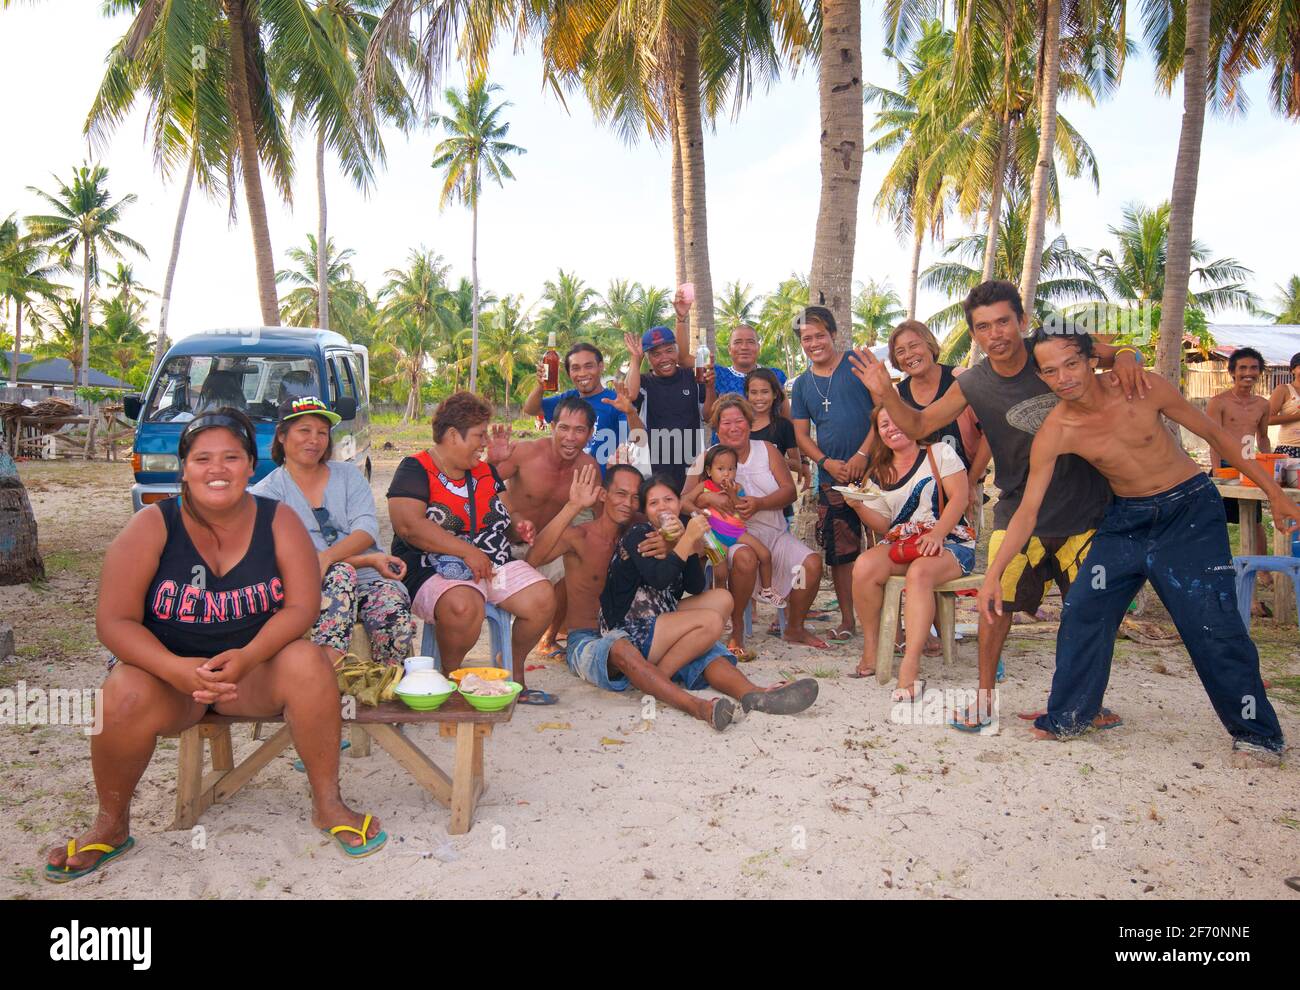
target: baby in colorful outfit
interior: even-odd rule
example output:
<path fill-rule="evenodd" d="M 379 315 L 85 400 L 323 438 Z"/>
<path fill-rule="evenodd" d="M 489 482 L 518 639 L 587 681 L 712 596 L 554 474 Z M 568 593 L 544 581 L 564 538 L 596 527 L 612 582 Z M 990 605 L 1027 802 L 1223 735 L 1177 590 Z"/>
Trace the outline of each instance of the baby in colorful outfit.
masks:
<path fill-rule="evenodd" d="M 787 601 L 772 589 L 773 567 L 771 552 L 758 539 L 747 533 L 745 525 L 736 512 L 737 499 L 745 497 L 745 490 L 737 486 L 735 480 L 738 458 L 735 451 L 720 444 L 716 444 L 706 452 L 703 468 L 705 490 L 722 496 L 728 500 L 728 511 L 724 513 L 710 506 L 707 512 L 712 532 L 725 547 L 737 542 L 751 549 L 757 556 L 760 586 L 754 596 L 758 601 L 776 608 L 784 608 Z"/>

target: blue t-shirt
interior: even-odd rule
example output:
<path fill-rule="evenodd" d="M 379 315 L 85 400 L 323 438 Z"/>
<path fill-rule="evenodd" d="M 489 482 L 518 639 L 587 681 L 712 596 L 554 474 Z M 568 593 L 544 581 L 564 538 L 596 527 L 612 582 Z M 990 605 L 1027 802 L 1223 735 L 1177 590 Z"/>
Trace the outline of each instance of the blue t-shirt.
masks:
<path fill-rule="evenodd" d="M 596 420 L 592 436 L 584 450 L 594 457 L 601 469 L 603 476 L 606 465 L 620 444 L 627 441 L 626 415 L 612 405 L 601 402 L 603 398 L 615 399 L 617 394 L 611 389 L 607 388 L 590 396 L 583 396 L 575 389 L 543 398 L 541 404 L 545 422 L 553 422 L 555 407 L 565 398 L 576 397 L 584 399 L 595 411 Z"/>
<path fill-rule="evenodd" d="M 869 432 L 873 403 L 869 392 L 856 377 L 847 358 L 842 356 L 830 378 L 814 374 L 811 367 L 796 378 L 792 390 L 791 418 L 810 420 L 816 430 L 816 442 L 823 454 L 832 459 L 847 460 L 861 449 Z M 829 474 L 823 478 L 819 468 L 818 483 L 833 483 L 834 479 Z M 824 403 L 829 399 L 829 410 Z"/>
<path fill-rule="evenodd" d="M 718 396 L 733 393 L 745 396 L 745 383 L 746 375 L 726 366 L 715 366 L 715 391 Z M 771 368 L 783 388 L 787 379 L 785 374 L 781 369 Z"/>

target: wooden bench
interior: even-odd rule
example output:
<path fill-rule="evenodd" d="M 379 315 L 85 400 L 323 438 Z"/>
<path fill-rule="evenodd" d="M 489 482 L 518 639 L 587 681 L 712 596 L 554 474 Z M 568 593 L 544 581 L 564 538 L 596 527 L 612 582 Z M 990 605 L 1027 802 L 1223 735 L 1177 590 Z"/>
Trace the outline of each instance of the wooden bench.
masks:
<path fill-rule="evenodd" d="M 906 579 L 902 576 L 892 576 L 887 580 L 882 605 L 876 663 L 876 677 L 880 684 L 888 683 L 892 676 L 895 641 L 900 618 L 902 600 Z M 935 587 L 936 609 L 936 622 L 942 644 L 944 665 L 950 664 L 955 658 L 955 608 L 957 591 L 981 588 L 984 580 L 984 574 L 972 574 Z"/>
<path fill-rule="evenodd" d="M 448 833 L 463 834 L 470 830 L 479 796 L 486 790 L 483 767 L 484 739 L 492 734 L 493 725 L 511 720 L 515 702 L 499 712 L 479 712 L 458 695 L 453 695 L 438 711 L 414 712 L 400 702 L 385 702 L 374 708 L 358 705 L 355 719 L 344 723 L 350 731 L 352 757 L 369 757 L 372 738 L 438 801 L 452 810 Z M 211 714 L 180 734 L 176 810 L 170 829 L 190 829 L 214 803 L 228 800 L 291 743 L 290 731 L 281 718 L 247 718 Z M 454 763 L 450 777 L 430 759 L 399 729 L 403 725 L 437 723 L 441 737 L 456 738 Z M 230 726 L 243 723 L 256 725 L 279 723 L 281 727 L 238 765 L 234 763 Z M 212 769 L 204 774 L 204 739 L 209 745 Z"/>

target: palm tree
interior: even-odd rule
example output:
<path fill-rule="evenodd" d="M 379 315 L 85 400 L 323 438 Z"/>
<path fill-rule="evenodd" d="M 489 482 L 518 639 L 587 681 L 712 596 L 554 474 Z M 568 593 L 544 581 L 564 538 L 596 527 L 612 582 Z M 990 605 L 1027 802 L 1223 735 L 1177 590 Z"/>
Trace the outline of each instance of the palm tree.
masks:
<path fill-rule="evenodd" d="M 754 322 L 759 303 L 758 297 L 754 295 L 752 284 L 733 281 L 726 286 L 718 305 L 718 324 L 729 336 L 740 325 L 749 325 Z"/>
<path fill-rule="evenodd" d="M 522 310 L 523 297 L 506 295 L 495 308 L 485 313 L 482 334 L 483 361 L 485 368 L 492 368 L 500 377 L 504 384 L 505 418 L 510 421 L 510 401 L 514 390 L 515 370 L 535 368 L 538 358 L 538 351 L 527 316 Z"/>
<path fill-rule="evenodd" d="M 859 286 L 853 301 L 853 333 L 855 346 L 874 346 L 882 335 L 887 335 L 905 314 L 897 293 L 888 282 L 877 283 L 874 279 Z"/>
<path fill-rule="evenodd" d="M 470 391 L 477 389 L 479 310 L 477 255 L 478 205 L 485 176 L 503 187 L 505 180 L 514 178 L 506 161 L 506 156 L 525 153 L 525 149 L 506 142 L 509 126 L 500 119 L 501 112 L 510 105 L 507 101 L 491 107 L 491 94 L 500 89 L 480 75 L 473 79 L 463 93 L 453 88 L 446 89 L 444 97 L 451 110 L 450 114 L 434 114 L 431 123 L 444 129 L 448 136 L 435 147 L 434 168 L 444 170 L 444 180 L 440 198 L 440 209 L 454 201 L 469 205 L 472 214 L 471 275 L 474 291 L 470 377 Z"/>
<path fill-rule="evenodd" d="M 103 323 L 97 330 L 91 342 L 91 351 L 104 367 L 112 367 L 123 381 L 132 380 L 132 371 L 149 349 L 149 339 L 144 330 L 139 304 L 117 297 L 109 300 L 103 307 Z M 143 384 L 133 380 L 132 384 Z"/>
<path fill-rule="evenodd" d="M 330 259 L 326 271 L 321 271 L 317 239 L 308 233 L 306 248 L 294 247 L 287 252 L 288 256 L 298 267 L 279 270 L 276 275 L 277 284 L 288 284 L 295 287 L 281 302 L 280 317 L 293 326 L 313 326 L 332 327 L 351 339 L 358 312 L 368 301 L 365 286 L 356 279 L 350 260 L 355 253 L 352 249 L 336 250 L 331 237 L 324 255 Z M 321 310 L 319 294 L 322 282 L 326 285 L 326 308 L 330 314 L 325 321 L 317 323 Z"/>
<path fill-rule="evenodd" d="M 601 308 L 599 293 L 588 285 L 575 273 L 567 273 L 560 268 L 556 280 L 547 280 L 544 285 L 541 301 L 545 304 L 538 315 L 537 325 L 544 339 L 553 332 L 556 336 L 557 348 L 566 349 L 574 343 L 588 337 Z"/>
<path fill-rule="evenodd" d="M 43 245 L 32 235 L 22 233 L 19 222 L 13 214 L 0 223 L 0 300 L 4 301 L 7 310 L 12 304 L 14 313 L 13 354 L 10 369 L 10 383 L 16 387 L 22 342 L 24 308 L 30 309 L 37 296 L 51 302 L 63 293 L 63 287 L 50 280 L 64 270 L 64 265 L 51 262 Z"/>
<path fill-rule="evenodd" d="M 811 298 L 831 309 L 839 326 L 851 327 L 852 281 L 856 237 L 858 197 L 862 171 L 864 139 L 862 71 L 861 3 L 857 0 L 822 0 L 820 5 L 819 70 L 820 157 L 821 187 L 810 276 Z M 836 350 L 844 351 L 850 345 L 849 334 L 837 334 Z"/>
<path fill-rule="evenodd" d="M 426 363 L 436 356 L 450 356 L 452 366 L 456 368 L 455 354 L 460 333 L 464 326 L 457 311 L 455 296 L 444 284 L 448 269 L 440 255 L 423 248 L 409 252 L 406 269 L 391 269 L 385 273 L 389 280 L 379 292 L 382 350 L 398 356 L 394 373 L 386 381 L 406 380 L 410 389 L 404 418 L 408 421 L 415 416 L 419 408 L 421 385 Z"/>
<path fill-rule="evenodd" d="M 142 302 L 142 297 L 156 295 L 152 290 L 145 287 L 135 276 L 133 265 L 120 261 L 116 265 L 115 270 L 106 276 L 106 282 L 109 289 L 113 291 L 114 297 L 125 305 L 132 306 Z"/>
<path fill-rule="evenodd" d="M 74 370 L 87 364 L 88 338 L 84 331 L 88 322 L 81 300 L 55 298 L 46 305 L 33 312 L 33 322 L 41 327 L 43 339 L 32 349 L 38 359 L 62 359 L 67 361 Z"/>
<path fill-rule="evenodd" d="M 785 370 L 788 378 L 793 378 L 795 371 L 795 356 L 801 353 L 798 339 L 794 331 L 795 321 L 809 304 L 810 293 L 808 275 L 792 274 L 789 278 L 781 282 L 775 291 L 764 298 L 758 317 L 758 331 L 760 338 L 759 364 L 767 366 L 781 365 Z"/>
<path fill-rule="evenodd" d="M 54 213 L 27 217 L 27 223 L 33 234 L 69 261 L 79 253 L 83 279 L 81 309 L 83 341 L 81 351 L 80 373 L 83 386 L 88 385 L 90 331 L 91 285 L 99 285 L 101 252 L 115 258 L 123 258 L 120 248 L 125 247 L 147 257 L 144 247 L 116 228 L 127 206 L 135 202 L 136 196 L 130 193 L 113 203 L 107 187 L 108 170 L 100 165 L 84 165 L 74 171 L 71 186 L 54 177 L 59 186 L 58 195 L 52 195 L 34 187 L 27 187 L 53 209 Z"/>
<path fill-rule="evenodd" d="M 318 267 L 316 327 L 331 328 L 327 277 L 333 268 L 329 254 L 332 245 L 327 232 L 327 201 L 325 185 L 326 150 L 335 152 L 342 169 L 358 189 L 367 193 L 373 185 L 376 164 L 382 164 L 386 156 L 379 125 L 388 122 L 405 131 L 414 118 L 414 107 L 402 79 L 401 69 L 415 55 L 409 43 L 396 51 L 396 59 L 381 51 L 375 69 L 376 86 L 371 99 L 363 99 L 360 78 L 367 52 L 383 3 L 378 0 L 318 0 L 313 10 L 304 14 L 315 23 L 305 34 L 314 42 L 309 47 L 290 47 L 300 39 L 281 36 L 269 52 L 289 80 L 286 86 L 291 96 L 290 120 L 296 125 L 305 124 L 315 132 L 318 215 L 316 243 L 324 247 L 324 263 Z"/>
<path fill-rule="evenodd" d="M 1034 316 L 1040 321 L 1056 309 L 1072 303 L 1105 299 L 1105 294 L 1087 256 L 1071 247 L 1063 233 L 1045 246 L 1040 261 L 1040 271 L 1043 277 L 1035 298 Z M 953 239 L 945 248 L 945 256 L 950 259 L 928 266 L 921 278 L 921 287 L 958 300 L 984 280 L 982 267 L 975 267 L 986 255 L 986 234 L 977 234 Z M 1000 227 L 993 277 L 1010 281 L 1023 269 L 1023 253 L 1026 247 L 1028 211 L 1026 202 L 1017 196 L 1009 196 Z M 937 335 L 952 327 L 942 344 L 940 360 L 950 363 L 961 359 L 970 349 L 970 336 L 959 300 L 928 317 L 925 322 Z"/>
<path fill-rule="evenodd" d="M 1276 285 L 1275 290 L 1277 294 L 1275 301 L 1278 308 L 1277 313 L 1261 313 L 1276 323 L 1290 325 L 1300 324 L 1300 276 L 1292 275 L 1286 283 Z"/>

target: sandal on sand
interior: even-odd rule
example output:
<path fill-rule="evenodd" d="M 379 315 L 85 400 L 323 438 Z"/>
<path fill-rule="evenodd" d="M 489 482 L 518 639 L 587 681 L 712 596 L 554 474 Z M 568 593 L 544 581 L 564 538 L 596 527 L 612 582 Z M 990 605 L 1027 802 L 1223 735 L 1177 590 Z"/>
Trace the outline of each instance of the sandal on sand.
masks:
<path fill-rule="evenodd" d="M 768 714 L 785 715 L 800 713 L 811 706 L 817 697 L 819 689 L 818 682 L 813 678 L 803 678 L 792 682 L 787 682 L 765 691 L 756 691 L 748 693 L 740 699 L 742 708 L 745 712 L 758 711 Z"/>
<path fill-rule="evenodd" d="M 540 689 L 525 689 L 517 696 L 517 703 L 526 705 L 547 706 L 556 704 L 558 700 L 557 696 L 552 695 Z"/>
<path fill-rule="evenodd" d="M 853 671 L 849 672 L 846 676 L 853 679 L 861 679 L 874 678 L 876 674 L 875 670 L 865 671 L 855 668 Z"/>
<path fill-rule="evenodd" d="M 334 838 L 345 854 L 352 858 L 361 858 L 372 854 L 380 849 L 387 841 L 387 833 L 381 830 L 374 838 L 367 838 L 368 829 L 372 819 L 371 814 L 366 814 L 362 826 L 358 828 L 348 825 L 339 825 L 329 829 L 321 829 L 322 833 L 326 834 Z M 351 845 L 339 834 L 344 832 L 358 834 L 364 840 L 358 845 Z"/>
<path fill-rule="evenodd" d="M 925 679 L 916 679 L 909 688 L 897 687 L 891 692 L 891 703 L 915 703 L 923 698 L 926 684 Z"/>
<path fill-rule="evenodd" d="M 970 724 L 973 711 L 973 707 L 956 713 L 954 717 L 948 720 L 948 726 L 962 732 L 971 733 L 980 733 L 987 727 L 993 724 L 993 718 L 991 714 L 985 719 L 981 719 L 974 724 Z"/>
<path fill-rule="evenodd" d="M 46 864 L 44 875 L 46 880 L 56 883 L 63 883 L 78 879 L 94 872 L 103 865 L 113 859 L 125 854 L 135 845 L 134 837 L 128 836 L 126 840 L 116 847 L 101 843 L 90 843 L 77 850 L 74 839 L 69 839 L 67 847 L 67 858 L 63 867 Z M 85 851 L 100 852 L 104 853 L 94 863 L 80 869 L 70 868 L 67 864 L 67 860 Z"/>
<path fill-rule="evenodd" d="M 730 700 L 719 698 L 714 701 L 708 721 L 712 728 L 721 732 L 734 720 L 735 706 Z"/>
<path fill-rule="evenodd" d="M 831 642 L 845 642 L 852 639 L 855 630 L 849 629 L 843 629 L 837 627 L 826 634 L 825 639 Z"/>

